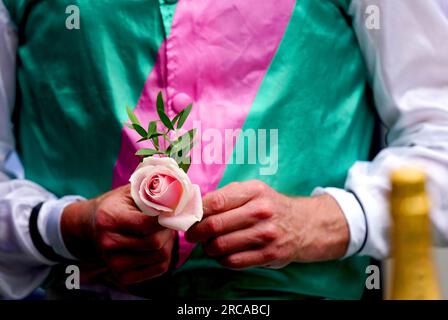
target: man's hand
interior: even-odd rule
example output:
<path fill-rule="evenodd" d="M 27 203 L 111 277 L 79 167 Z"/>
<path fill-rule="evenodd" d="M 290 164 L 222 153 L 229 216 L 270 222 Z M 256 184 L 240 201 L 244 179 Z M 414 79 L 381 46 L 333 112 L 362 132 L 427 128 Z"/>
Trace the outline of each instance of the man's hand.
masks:
<path fill-rule="evenodd" d="M 144 215 L 136 207 L 130 195 L 129 185 L 112 191 L 92 200 L 72 204 L 65 209 L 61 220 L 61 228 L 64 240 L 70 252 L 82 260 L 96 261 L 100 260 L 104 261 L 108 268 L 116 277 L 121 284 L 133 284 L 159 276 L 166 272 L 170 266 L 171 256 L 176 237 L 175 231 L 164 228 L 158 224 L 157 218 Z"/>
<path fill-rule="evenodd" d="M 203 200 L 205 219 L 191 228 L 186 235 L 187 241 L 204 243 L 205 250 L 208 255 L 215 257 L 226 267 L 237 269 L 258 266 L 281 268 L 292 262 L 307 262 L 328 260 L 340 258 L 345 254 L 349 240 L 349 229 L 344 216 L 336 201 L 329 195 L 306 198 L 296 198 L 288 197 L 277 192 L 261 181 L 251 181 L 240 183 L 233 183 L 221 189 L 206 195 Z"/>

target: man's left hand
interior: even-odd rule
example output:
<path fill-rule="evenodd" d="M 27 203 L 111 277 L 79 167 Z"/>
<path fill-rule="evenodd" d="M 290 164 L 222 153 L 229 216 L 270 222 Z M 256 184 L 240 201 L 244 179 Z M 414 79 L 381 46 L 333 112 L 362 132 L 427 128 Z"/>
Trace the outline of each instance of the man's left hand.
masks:
<path fill-rule="evenodd" d="M 193 226 L 186 234 L 186 239 L 191 242 L 202 242 L 207 254 L 218 259 L 226 267 L 237 269 L 259 266 L 274 268 L 281 268 L 292 262 L 309 262 L 331 260 L 341 258 L 346 252 L 349 240 L 349 229 L 343 213 L 335 199 L 329 195 L 325 195 L 313 197 L 289 197 L 277 192 L 261 181 L 254 180 L 240 183 L 231 183 L 223 188 L 208 194 L 203 198 L 204 218 L 201 222 Z"/>

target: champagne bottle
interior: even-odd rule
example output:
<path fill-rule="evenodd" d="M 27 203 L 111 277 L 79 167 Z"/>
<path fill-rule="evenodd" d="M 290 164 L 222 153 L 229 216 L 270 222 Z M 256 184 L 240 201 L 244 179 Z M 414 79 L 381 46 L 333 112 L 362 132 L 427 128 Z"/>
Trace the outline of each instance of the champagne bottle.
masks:
<path fill-rule="evenodd" d="M 441 299 L 441 292 L 438 284 L 435 265 L 433 261 L 432 248 L 431 228 L 429 214 L 429 200 L 425 188 L 425 174 L 418 170 L 410 168 L 403 168 L 393 172 L 391 176 L 392 188 L 390 199 L 392 218 L 392 253 L 393 261 L 391 300 L 436 300 Z"/>

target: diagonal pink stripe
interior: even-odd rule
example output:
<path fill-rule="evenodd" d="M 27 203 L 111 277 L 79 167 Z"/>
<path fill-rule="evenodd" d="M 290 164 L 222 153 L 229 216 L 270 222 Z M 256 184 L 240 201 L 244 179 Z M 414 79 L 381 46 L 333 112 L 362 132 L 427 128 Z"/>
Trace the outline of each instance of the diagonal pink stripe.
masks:
<path fill-rule="evenodd" d="M 194 108 L 184 128 L 191 129 L 194 121 L 200 121 L 201 132 L 211 129 L 223 139 L 221 145 L 226 151 L 215 157 L 215 164 L 201 162 L 201 154 L 210 142 L 210 136 L 202 136 L 202 141 L 193 154 L 193 162 L 188 173 L 192 181 L 200 186 L 203 195 L 216 188 L 224 173 L 226 156 L 230 156 L 235 142 L 224 144 L 225 129 L 240 129 L 243 125 L 264 76 L 283 36 L 296 0 L 237 0 L 213 1 L 180 0 L 177 6 L 169 37 L 161 46 L 156 64 L 146 82 L 141 96 L 135 110 L 138 117 L 145 123 L 152 119 L 156 119 L 155 100 L 158 91 L 163 89 L 168 100 L 169 108 L 168 112 L 171 117 L 175 114 L 172 108 L 173 98 L 179 93 L 185 93 L 193 100 Z M 138 146 L 133 142 L 138 140 L 138 136 L 127 128 L 123 128 L 121 149 L 114 171 L 113 187 L 125 184 L 139 162 L 134 154 Z M 192 248 L 181 236 L 181 264 L 185 260 Z"/>

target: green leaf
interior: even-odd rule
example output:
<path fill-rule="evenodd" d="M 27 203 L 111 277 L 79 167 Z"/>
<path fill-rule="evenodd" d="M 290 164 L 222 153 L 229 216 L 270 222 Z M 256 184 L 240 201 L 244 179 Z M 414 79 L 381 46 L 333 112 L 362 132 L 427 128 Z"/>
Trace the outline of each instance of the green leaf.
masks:
<path fill-rule="evenodd" d="M 136 152 L 135 155 L 140 156 L 152 156 L 156 154 L 162 154 L 164 153 L 153 149 L 148 149 L 144 148 L 146 149 L 141 149 Z"/>
<path fill-rule="evenodd" d="M 140 139 L 137 141 L 137 143 L 142 142 L 148 140 L 148 138 L 146 137 L 144 137 Z"/>
<path fill-rule="evenodd" d="M 131 129 L 134 129 L 132 124 L 128 123 L 124 123 L 125 126 Z"/>
<path fill-rule="evenodd" d="M 151 121 L 148 126 L 148 137 L 152 137 L 150 136 L 157 132 L 157 122 L 155 121 Z"/>
<path fill-rule="evenodd" d="M 132 125 L 135 131 L 137 131 L 138 134 L 143 137 L 146 138 L 148 134 L 145 129 L 138 124 L 133 123 L 135 124 Z"/>
<path fill-rule="evenodd" d="M 128 116 L 132 123 L 132 124 L 136 124 L 140 125 L 140 123 L 138 119 L 131 108 L 128 105 L 126 108 Z"/>
<path fill-rule="evenodd" d="M 153 140 L 157 141 L 157 148 L 158 146 L 158 140 L 157 138 L 163 135 L 159 133 L 156 133 L 152 135 L 148 137 L 149 136 L 145 137 L 144 137 L 138 140 L 137 142 L 142 142 L 148 140 Z"/>
<path fill-rule="evenodd" d="M 163 99 L 162 92 L 159 92 L 157 98 L 157 112 L 161 121 L 168 129 L 173 130 L 174 130 L 174 128 L 169 118 L 166 114 L 164 110 L 164 103 Z"/>
<path fill-rule="evenodd" d="M 187 119 L 192 109 L 192 104 L 189 104 L 186 108 L 179 113 L 179 119 L 177 124 L 177 128 L 179 129 L 182 128 L 183 125 Z"/>
<path fill-rule="evenodd" d="M 177 114 L 172 120 L 172 122 L 171 120 L 173 126 L 175 126 L 177 121 L 178 121 L 183 112 L 183 110 Z"/>
<path fill-rule="evenodd" d="M 155 132 L 157 133 L 153 133 L 152 135 L 148 135 L 148 139 L 151 139 L 159 137 L 163 135 L 164 134 L 159 133 Z"/>
<path fill-rule="evenodd" d="M 165 151 L 165 155 L 166 153 L 169 157 L 170 156 L 172 148 L 173 148 L 173 146 L 171 143 Z"/>
<path fill-rule="evenodd" d="M 159 144 L 159 140 L 158 137 L 155 137 L 151 139 L 155 147 L 158 149 L 160 148 Z"/>
<path fill-rule="evenodd" d="M 186 157 L 188 158 L 183 158 L 181 162 L 179 163 L 178 164 L 181 169 L 186 173 L 187 173 L 191 164 L 191 157 Z M 189 161 L 184 161 L 184 160 L 188 160 Z"/>

